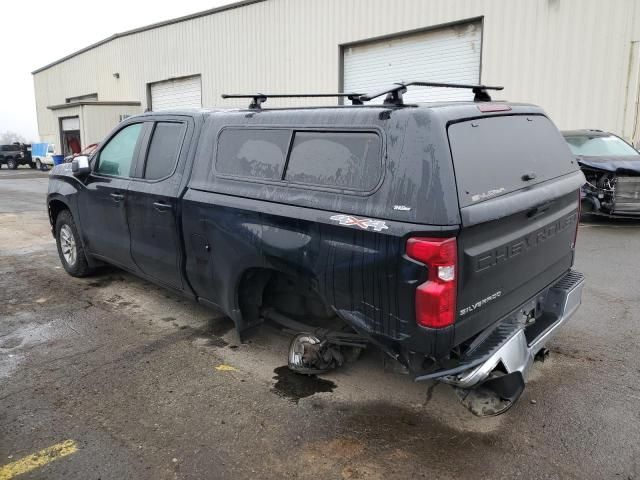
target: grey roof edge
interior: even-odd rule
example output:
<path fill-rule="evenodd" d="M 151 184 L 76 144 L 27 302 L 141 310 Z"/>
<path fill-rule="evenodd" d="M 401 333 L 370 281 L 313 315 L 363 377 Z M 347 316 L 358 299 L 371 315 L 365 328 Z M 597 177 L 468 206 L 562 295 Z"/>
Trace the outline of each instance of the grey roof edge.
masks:
<path fill-rule="evenodd" d="M 79 102 L 73 102 L 55 105 L 47 106 L 47 109 L 54 110 L 58 110 L 62 109 L 88 105 L 93 106 L 140 106 L 142 102 L 138 101 L 81 101 Z"/>
<path fill-rule="evenodd" d="M 264 2 L 268 0 L 242 0 L 237 2 L 179 17 L 172 19 L 159 22 L 112 35 L 106 38 L 63 57 L 55 61 L 37 69 L 30 73 L 34 75 L 81 54 L 119 38 L 170 25 L 230 10 L 239 8 L 253 4 Z"/>

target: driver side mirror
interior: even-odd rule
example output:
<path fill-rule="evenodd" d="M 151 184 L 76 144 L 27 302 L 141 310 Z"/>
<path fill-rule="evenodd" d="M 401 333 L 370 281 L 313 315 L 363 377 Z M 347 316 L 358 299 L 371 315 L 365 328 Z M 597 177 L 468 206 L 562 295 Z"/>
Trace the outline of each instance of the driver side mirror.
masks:
<path fill-rule="evenodd" d="M 73 159 L 72 162 L 71 168 L 74 176 L 80 176 L 90 174 L 91 170 L 89 163 L 89 157 L 84 155 L 80 155 Z"/>

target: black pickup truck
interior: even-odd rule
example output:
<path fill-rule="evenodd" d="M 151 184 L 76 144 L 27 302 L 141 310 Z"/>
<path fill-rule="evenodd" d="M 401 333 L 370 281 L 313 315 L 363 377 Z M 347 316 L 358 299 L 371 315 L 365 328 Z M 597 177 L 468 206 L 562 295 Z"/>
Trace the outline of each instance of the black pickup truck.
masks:
<path fill-rule="evenodd" d="M 290 368 L 307 374 L 334 367 L 366 345 L 376 345 L 421 380 L 437 379 L 465 389 L 482 385 L 512 403 L 519 395 L 535 356 L 544 350 L 545 342 L 580 306 L 583 276 L 572 269 L 579 214 L 579 190 L 585 179 L 559 131 L 538 106 L 490 101 L 485 88 L 476 89 L 478 101 L 413 105 L 402 103 L 407 84 L 391 87 L 384 105 L 361 104 L 377 95 L 353 97 L 354 105 L 281 109 L 260 108 L 267 96 L 256 96 L 248 109 L 145 113 L 121 122 L 92 155 L 52 169 L 47 202 L 50 221 L 63 267 L 73 276 L 85 276 L 104 261 L 221 310 L 233 320 L 242 339 L 267 319 L 297 332 L 289 353 Z"/>
<path fill-rule="evenodd" d="M 29 146 L 24 144 L 14 143 L 15 144 L 0 145 L 0 169 L 2 165 L 6 165 L 8 169 L 15 170 L 21 165 L 28 165 L 32 168 L 35 168 L 31 160 L 31 156 Z"/>

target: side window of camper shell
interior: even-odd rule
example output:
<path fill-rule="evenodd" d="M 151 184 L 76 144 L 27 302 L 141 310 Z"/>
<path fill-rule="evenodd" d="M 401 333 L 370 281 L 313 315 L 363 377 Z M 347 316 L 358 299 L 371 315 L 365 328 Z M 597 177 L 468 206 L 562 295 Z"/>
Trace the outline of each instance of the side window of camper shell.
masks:
<path fill-rule="evenodd" d="M 216 159 L 216 173 L 224 175 L 273 182 L 280 182 L 294 186 L 310 186 L 364 192 L 373 190 L 378 184 L 382 175 L 382 140 L 377 132 L 365 131 L 303 130 L 285 129 L 226 128 L 219 134 Z"/>

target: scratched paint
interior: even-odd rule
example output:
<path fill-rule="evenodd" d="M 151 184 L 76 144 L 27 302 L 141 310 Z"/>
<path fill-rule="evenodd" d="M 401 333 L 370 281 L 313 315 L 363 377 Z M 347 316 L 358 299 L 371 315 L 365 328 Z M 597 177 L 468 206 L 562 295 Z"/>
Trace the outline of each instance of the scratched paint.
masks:
<path fill-rule="evenodd" d="M 76 442 L 72 440 L 67 440 L 39 451 L 33 454 L 10 463 L 0 468 L 0 480 L 10 480 L 17 476 L 34 470 L 54 461 L 77 452 L 78 448 Z"/>

